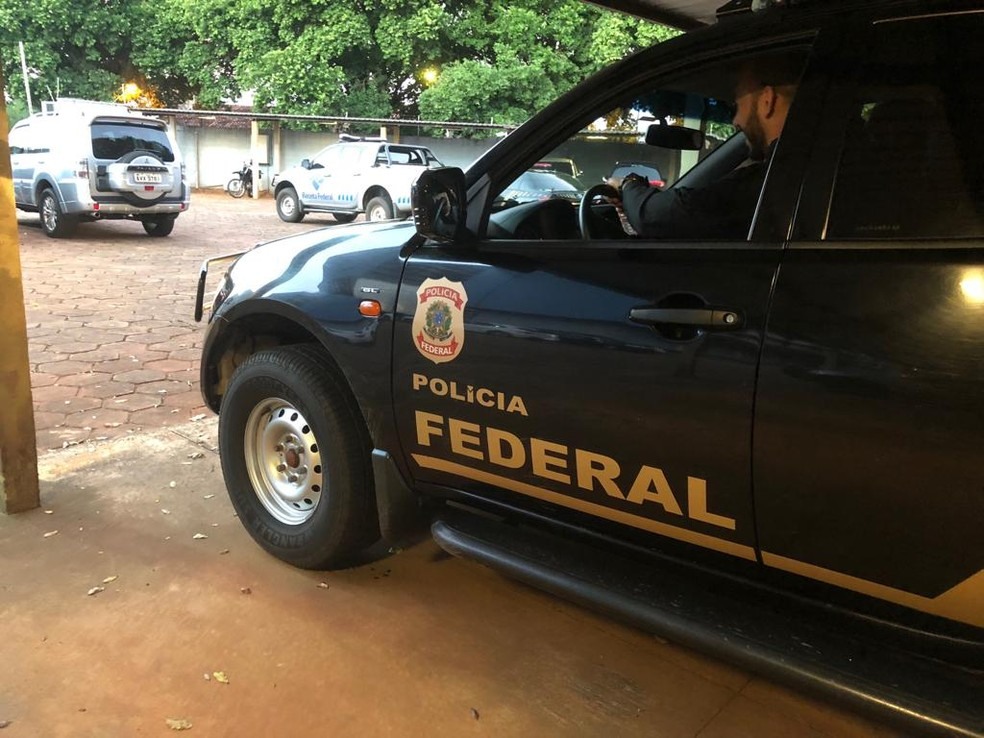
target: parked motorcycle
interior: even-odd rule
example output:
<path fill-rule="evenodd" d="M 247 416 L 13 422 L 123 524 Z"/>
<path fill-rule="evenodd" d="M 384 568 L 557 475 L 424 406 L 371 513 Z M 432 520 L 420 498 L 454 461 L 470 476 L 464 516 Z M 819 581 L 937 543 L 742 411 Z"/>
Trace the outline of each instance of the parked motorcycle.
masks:
<path fill-rule="evenodd" d="M 229 194 L 235 198 L 241 198 L 245 194 L 252 196 L 253 192 L 252 161 L 244 163 L 241 169 L 235 172 L 236 176 L 229 181 L 226 188 Z"/>

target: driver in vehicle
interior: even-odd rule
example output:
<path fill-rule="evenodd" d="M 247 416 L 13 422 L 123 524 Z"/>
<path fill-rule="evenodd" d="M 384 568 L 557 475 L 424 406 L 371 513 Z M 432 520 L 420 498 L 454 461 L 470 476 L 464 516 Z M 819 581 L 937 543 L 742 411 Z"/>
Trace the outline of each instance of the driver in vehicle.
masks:
<path fill-rule="evenodd" d="M 747 236 L 771 155 L 785 123 L 802 66 L 802 59 L 789 55 L 750 59 L 740 67 L 735 87 L 733 123 L 745 136 L 749 154 L 749 160 L 711 185 L 700 187 L 676 187 L 664 192 L 653 186 L 641 175 L 630 173 L 620 180 L 608 180 L 620 192 L 620 205 L 633 229 L 643 238 L 681 239 L 700 238 L 743 239 Z"/>

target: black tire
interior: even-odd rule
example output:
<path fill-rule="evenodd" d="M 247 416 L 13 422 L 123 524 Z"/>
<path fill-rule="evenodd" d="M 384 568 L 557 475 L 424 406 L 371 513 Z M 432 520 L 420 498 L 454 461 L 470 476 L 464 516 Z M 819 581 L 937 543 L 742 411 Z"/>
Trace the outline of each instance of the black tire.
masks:
<path fill-rule="evenodd" d="M 285 187 L 277 194 L 276 201 L 276 207 L 278 216 L 284 221 L 294 223 L 299 222 L 304 218 L 305 214 L 295 189 L 292 187 Z"/>
<path fill-rule="evenodd" d="M 243 180 L 238 176 L 231 179 L 228 183 L 226 189 L 231 196 L 238 199 L 243 197 L 246 193 Z"/>
<path fill-rule="evenodd" d="M 394 212 L 392 204 L 388 197 L 384 196 L 379 196 L 371 198 L 366 206 L 366 221 L 372 221 L 389 220 L 394 217 Z"/>
<path fill-rule="evenodd" d="M 143 228 L 149 236 L 156 237 L 167 237 L 173 230 L 177 215 L 163 215 L 150 218 L 146 218 L 142 220 Z"/>
<path fill-rule="evenodd" d="M 358 213 L 332 213 L 333 217 L 337 222 L 344 223 L 349 223 L 353 221 L 358 217 Z"/>
<path fill-rule="evenodd" d="M 62 210 L 55 192 L 50 188 L 45 188 L 41 193 L 38 201 L 40 222 L 42 229 L 47 236 L 57 238 L 69 237 L 73 234 L 78 224 L 78 217 L 66 215 Z"/>
<path fill-rule="evenodd" d="M 218 433 L 222 468 L 229 495 L 242 523 L 260 546 L 279 559 L 305 569 L 323 569 L 342 565 L 379 538 L 371 463 L 371 442 L 354 397 L 315 347 L 304 345 L 263 350 L 249 357 L 237 369 L 221 402 Z"/>

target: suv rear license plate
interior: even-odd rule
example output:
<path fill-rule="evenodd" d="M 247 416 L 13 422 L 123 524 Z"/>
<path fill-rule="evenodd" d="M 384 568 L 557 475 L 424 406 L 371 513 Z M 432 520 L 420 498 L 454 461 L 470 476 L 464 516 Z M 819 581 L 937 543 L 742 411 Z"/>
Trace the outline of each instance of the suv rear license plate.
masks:
<path fill-rule="evenodd" d="M 161 174 L 153 173 L 134 173 L 134 182 L 143 184 L 147 183 L 154 184 L 162 183 L 162 178 Z"/>

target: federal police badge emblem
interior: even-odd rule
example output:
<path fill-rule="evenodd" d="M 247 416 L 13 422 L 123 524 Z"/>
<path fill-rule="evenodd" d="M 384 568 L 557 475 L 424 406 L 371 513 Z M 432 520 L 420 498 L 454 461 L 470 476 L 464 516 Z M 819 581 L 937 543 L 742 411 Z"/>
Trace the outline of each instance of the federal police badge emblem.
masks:
<path fill-rule="evenodd" d="M 435 363 L 444 363 L 455 359 L 462 349 L 465 335 L 463 318 L 464 308 L 468 298 L 462 283 L 442 279 L 425 279 L 417 292 L 417 303 L 412 325 L 413 341 L 421 354 Z"/>

